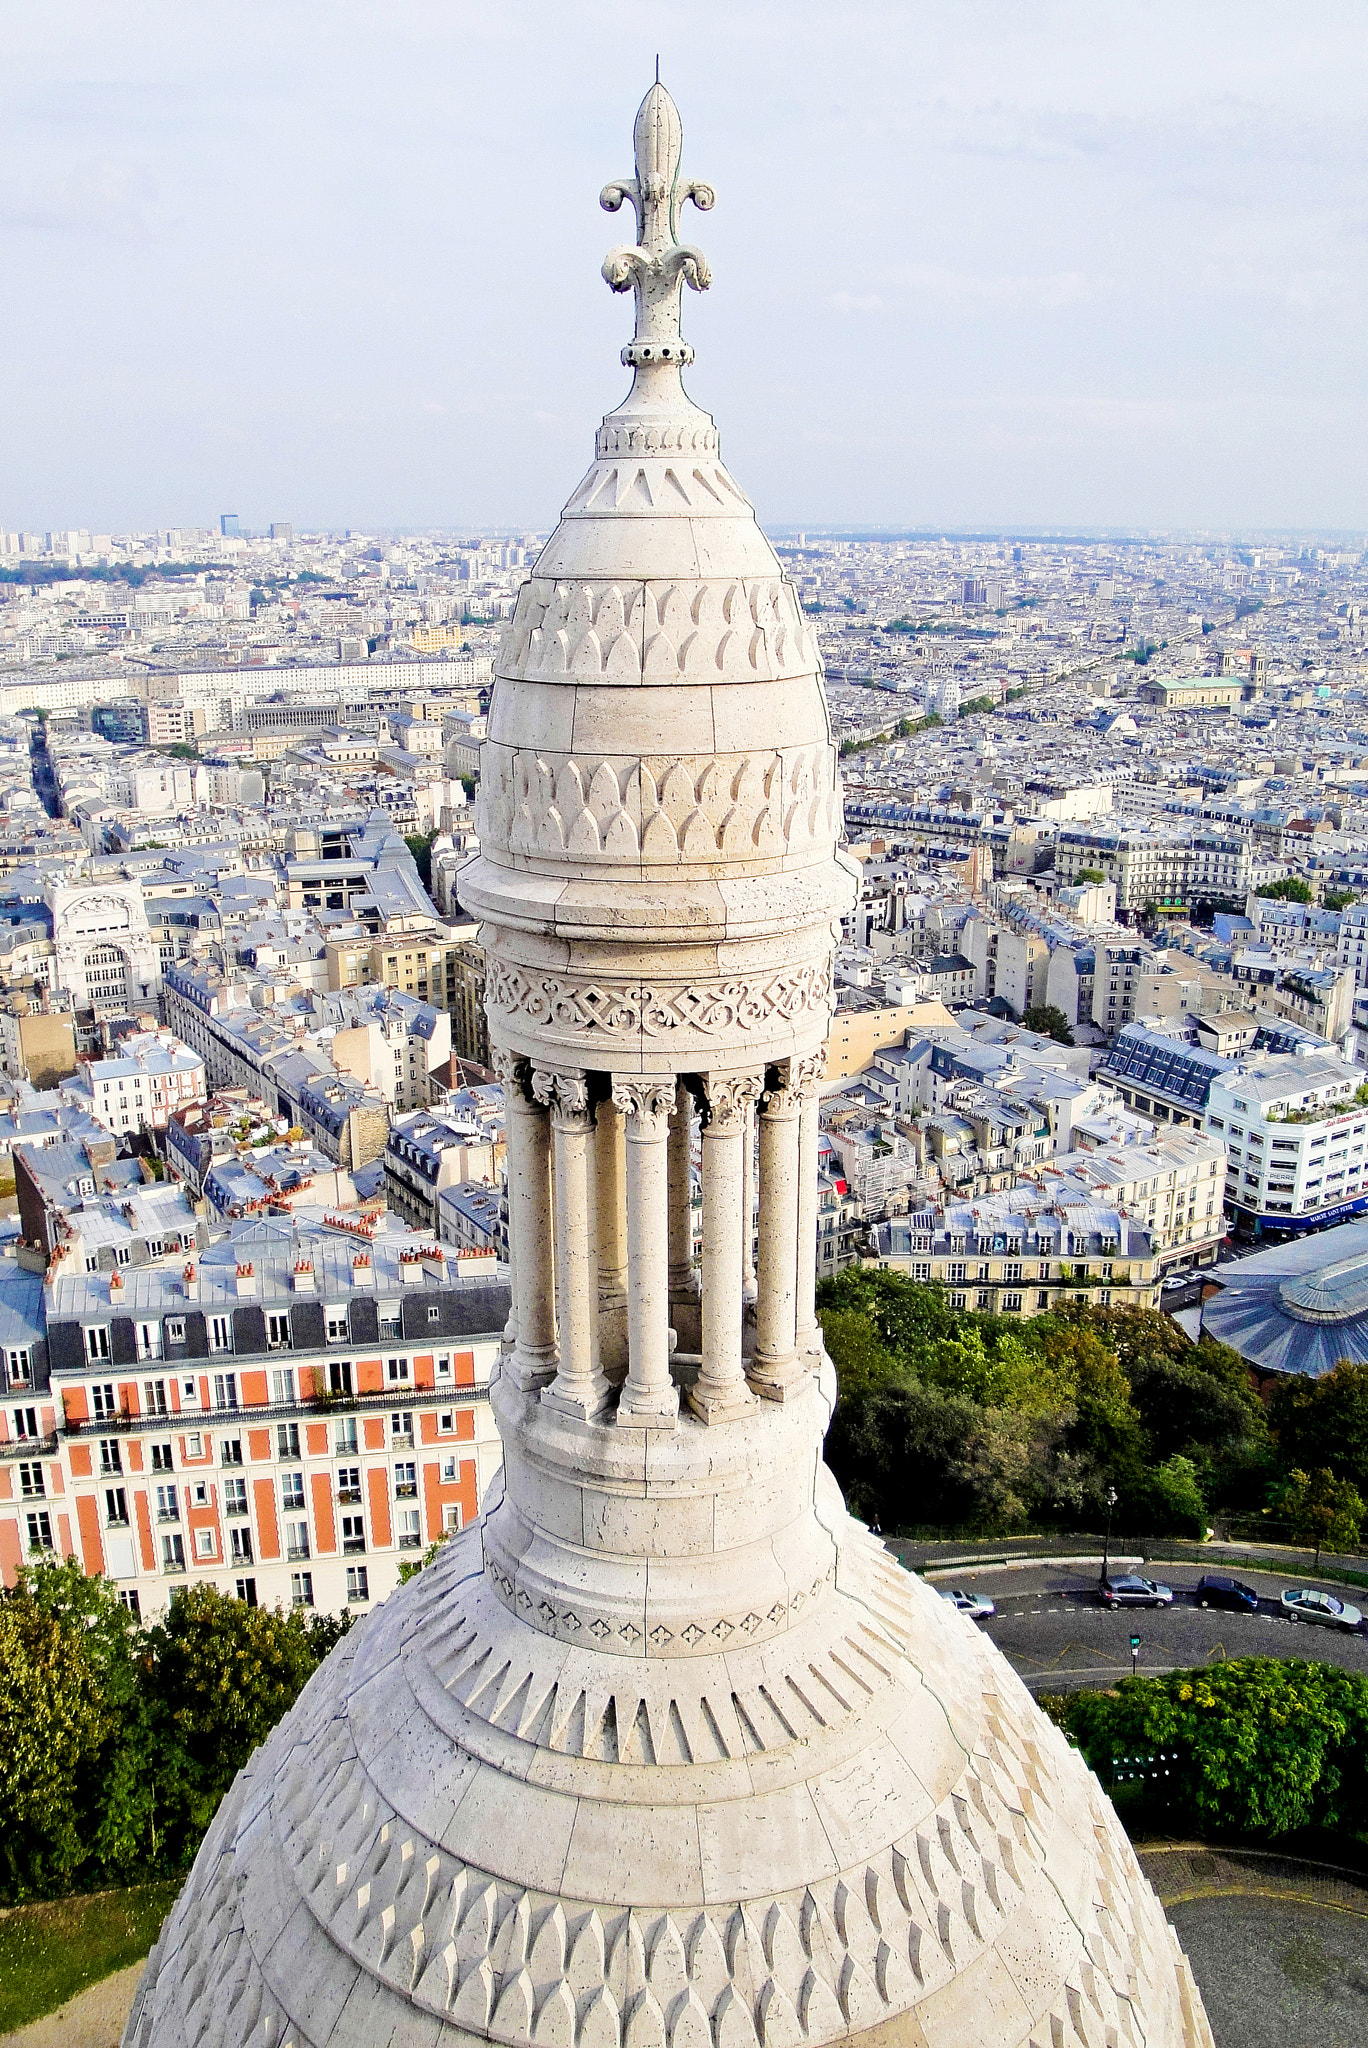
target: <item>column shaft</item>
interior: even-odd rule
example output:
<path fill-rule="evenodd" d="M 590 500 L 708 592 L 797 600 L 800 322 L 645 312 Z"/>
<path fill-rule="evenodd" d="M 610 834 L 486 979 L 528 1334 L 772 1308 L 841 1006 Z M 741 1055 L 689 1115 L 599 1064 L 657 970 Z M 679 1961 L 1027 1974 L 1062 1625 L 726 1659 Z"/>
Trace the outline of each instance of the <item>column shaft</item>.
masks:
<path fill-rule="evenodd" d="M 553 1377 L 556 1364 L 555 1272 L 552 1214 L 549 1114 L 541 1104 L 528 1100 L 519 1081 L 507 1087 L 505 1099 L 511 1236 L 515 1252 L 517 1272 L 517 1342 L 511 1369 L 518 1383 L 526 1388 L 543 1385 Z"/>
<path fill-rule="evenodd" d="M 628 1254 L 627 1250 L 625 1120 L 622 1110 L 610 1099 L 598 1103 L 596 1115 L 595 1158 L 598 1261 L 598 1302 L 600 1365 L 610 1381 L 618 1384 L 626 1375 L 628 1364 L 627 1312 Z"/>
<path fill-rule="evenodd" d="M 755 1397 L 745 1384 L 742 1350 L 744 1243 L 743 1190 L 745 1177 L 743 1151 L 748 1129 L 748 1109 L 760 1083 L 747 1077 L 707 1077 L 708 1114 L 702 1137 L 703 1221 L 702 1232 L 701 1366 L 688 1400 L 694 1411 L 710 1424 L 731 1419 L 754 1407 Z"/>
<path fill-rule="evenodd" d="M 550 1104 L 554 1162 L 556 1254 L 555 1265 L 559 1363 L 555 1381 L 541 1393 L 543 1403 L 588 1418 L 602 1413 L 609 1390 L 597 1358 L 597 1255 L 595 1201 L 594 1123 L 585 1075 L 536 1069 L 533 1076 L 534 1095 Z"/>
<path fill-rule="evenodd" d="M 617 1411 L 618 1425 L 665 1428 L 675 1426 L 679 1398 L 670 1373 L 668 1191 L 668 1117 L 673 1098 L 672 1084 L 614 1078 L 613 1099 L 626 1113 L 626 1175 L 628 1247 L 628 1372 Z"/>
<path fill-rule="evenodd" d="M 746 1104 L 743 1146 L 743 1299 L 752 1304 L 756 1297 L 755 1229 L 756 1189 L 755 1158 L 755 1111 L 753 1101 Z"/>
<path fill-rule="evenodd" d="M 798 1189 L 796 1347 L 800 1356 L 810 1360 L 822 1347 L 815 1302 L 817 1269 L 819 1213 L 818 1204 L 819 1096 L 815 1078 L 805 1079 L 799 1090 Z"/>
<path fill-rule="evenodd" d="M 784 1086 L 763 1098 L 759 1117 L 759 1241 L 756 1344 L 749 1377 L 752 1388 L 768 1398 L 783 1399 L 803 1373 L 796 1352 L 798 1221 L 798 1102 L 789 1089 Z"/>

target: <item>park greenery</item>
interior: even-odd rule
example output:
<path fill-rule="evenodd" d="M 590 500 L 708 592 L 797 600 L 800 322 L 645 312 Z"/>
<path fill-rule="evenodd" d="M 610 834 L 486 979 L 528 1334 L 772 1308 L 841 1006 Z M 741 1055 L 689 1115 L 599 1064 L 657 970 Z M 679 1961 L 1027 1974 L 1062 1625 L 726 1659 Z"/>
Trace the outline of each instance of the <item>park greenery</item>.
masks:
<path fill-rule="evenodd" d="M 1132 1835 L 1149 1832 L 1270 1840 L 1317 1831 L 1334 1835 L 1338 1861 L 1347 1838 L 1368 1834 L 1368 1677 L 1327 1664 L 1252 1657 L 1146 1678 L 1123 1679 L 1115 1690 L 1040 1697 L 1040 1703 L 1066 1733 L 1108 1789 Z"/>
<path fill-rule="evenodd" d="M 319 1662 L 350 1625 L 347 1618 L 249 1607 L 203 1584 L 176 1590 L 164 1619 L 144 1630 L 103 1577 L 86 1577 L 76 1559 L 28 1565 L 0 1607 L 0 1899 L 8 1903 L 172 1875 L 188 1866 L 223 1794 L 251 1753 L 290 1707 Z"/>
<path fill-rule="evenodd" d="M 1073 1035 L 1063 1012 L 1055 1005 L 1042 1003 L 1028 1006 L 1022 1016 L 1022 1024 L 1026 1029 L 1046 1037 L 1062 1045 L 1071 1047 L 1074 1043 Z"/>
<path fill-rule="evenodd" d="M 849 737 L 842 741 L 839 748 L 840 757 L 845 758 L 889 744 L 893 740 L 908 738 L 941 725 L 941 716 L 933 712 L 920 719 L 902 718 L 892 727 L 861 738 Z"/>
<path fill-rule="evenodd" d="M 943 1290 L 876 1267 L 854 1267 L 821 1285 L 817 1305 L 840 1391 L 826 1453 L 855 1513 L 888 1531 L 981 1535 L 1104 1528 L 1108 1490 L 1115 1490 L 1114 1530 L 1137 1537 L 1202 1537 L 1213 1513 L 1260 1520 L 1271 1537 L 1349 1549 L 1357 1542 L 1368 1491 L 1368 1368 L 1344 1364 L 1318 1381 L 1289 1380 L 1264 1408 L 1238 1355 L 1204 1334 L 1195 1345 L 1160 1312 L 1074 1303 L 1026 1320 L 953 1310 Z"/>

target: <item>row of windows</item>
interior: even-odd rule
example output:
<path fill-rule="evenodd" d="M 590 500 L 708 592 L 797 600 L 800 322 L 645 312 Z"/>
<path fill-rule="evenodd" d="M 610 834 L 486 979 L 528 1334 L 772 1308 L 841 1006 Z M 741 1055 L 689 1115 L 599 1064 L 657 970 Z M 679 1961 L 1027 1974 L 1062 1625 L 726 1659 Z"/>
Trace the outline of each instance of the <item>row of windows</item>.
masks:
<path fill-rule="evenodd" d="M 142 1414 L 149 1417 L 166 1416 L 173 1412 L 168 1400 L 168 1380 L 160 1378 L 142 1381 Z M 216 1409 L 236 1409 L 239 1405 L 238 1375 L 232 1371 L 210 1375 L 212 1406 Z M 94 1383 L 89 1387 L 91 1420 L 112 1422 L 118 1413 L 114 1383 Z M 295 1405 L 298 1395 L 294 1369 L 273 1369 L 270 1378 L 270 1402 L 277 1406 Z M 408 1357 L 392 1356 L 385 1359 L 385 1380 L 395 1390 L 413 1385 L 413 1364 Z M 352 1361 L 329 1361 L 329 1390 L 336 1394 L 354 1394 Z M 179 1412 L 201 1409 L 199 1376 L 188 1373 L 179 1377 Z M 442 1354 L 435 1360 L 435 1380 L 450 1381 L 453 1376 L 451 1354 Z"/>

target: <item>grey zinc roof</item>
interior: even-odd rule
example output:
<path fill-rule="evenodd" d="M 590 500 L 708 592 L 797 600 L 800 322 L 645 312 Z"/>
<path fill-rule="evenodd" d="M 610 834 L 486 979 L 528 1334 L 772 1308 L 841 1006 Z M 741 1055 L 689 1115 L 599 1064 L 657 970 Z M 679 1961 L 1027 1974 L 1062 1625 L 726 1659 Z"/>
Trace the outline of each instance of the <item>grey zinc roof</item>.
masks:
<path fill-rule="evenodd" d="M 1341 1360 L 1368 1361 L 1368 1218 L 1309 1235 L 1221 1267 L 1212 1276 L 1222 1289 L 1203 1306 L 1202 1325 L 1209 1335 L 1232 1348 L 1261 1370 L 1319 1377 Z"/>

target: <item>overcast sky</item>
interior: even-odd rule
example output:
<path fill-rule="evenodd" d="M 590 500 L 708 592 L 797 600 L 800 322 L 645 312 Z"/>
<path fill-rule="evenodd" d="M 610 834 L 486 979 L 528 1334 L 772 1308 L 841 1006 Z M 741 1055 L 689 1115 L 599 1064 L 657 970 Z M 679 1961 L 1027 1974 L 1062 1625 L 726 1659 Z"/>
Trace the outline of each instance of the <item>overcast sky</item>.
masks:
<path fill-rule="evenodd" d="M 631 125 L 656 57 L 685 121 L 685 171 L 715 184 L 717 209 L 687 223 L 714 268 L 713 290 L 687 302 L 692 394 L 719 419 L 725 457 L 767 523 L 972 527 L 1368 528 L 1368 165 L 1364 117 L 1368 11 L 1361 0 L 1146 0 L 692 0 L 687 8 L 547 0 L 174 0 L 0 0 L 1 527 L 207 525 L 222 509 L 311 527 L 548 525 L 588 464 L 597 419 L 621 398 L 631 309 L 597 275 L 624 221 L 598 211 L 600 185 L 631 170 Z"/>

